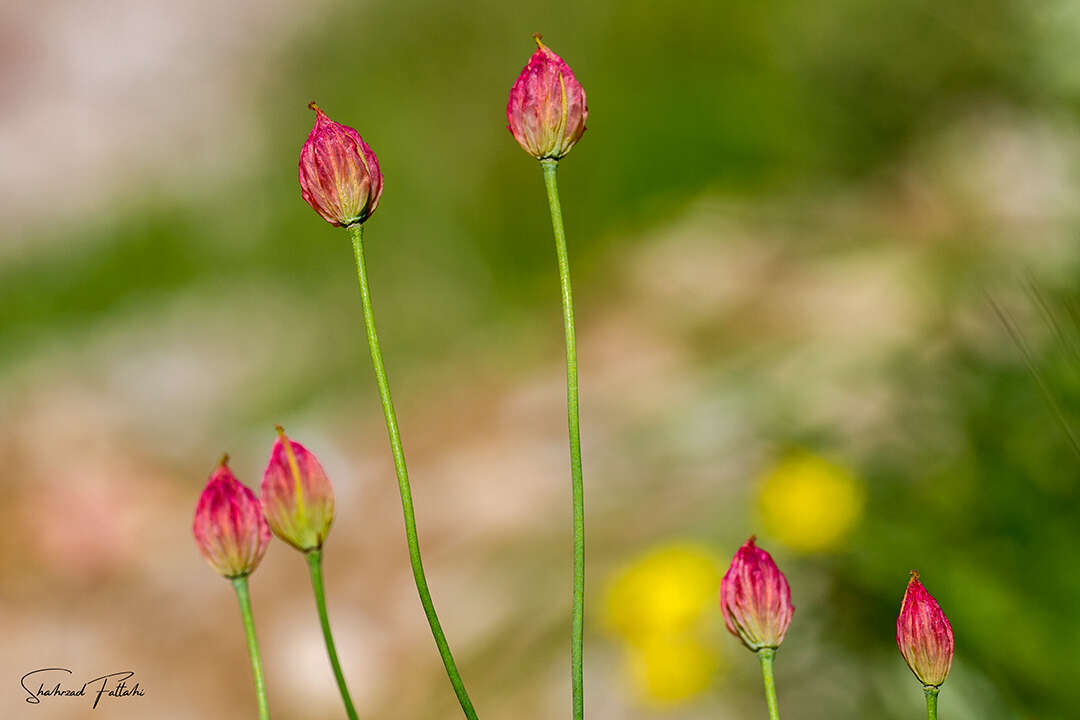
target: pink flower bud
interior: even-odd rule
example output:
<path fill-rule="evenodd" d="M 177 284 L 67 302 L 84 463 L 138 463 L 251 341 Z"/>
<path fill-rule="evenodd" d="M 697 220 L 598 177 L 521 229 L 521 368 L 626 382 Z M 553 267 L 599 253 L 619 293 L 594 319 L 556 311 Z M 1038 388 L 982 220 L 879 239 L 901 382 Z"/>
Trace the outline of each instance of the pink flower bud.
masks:
<path fill-rule="evenodd" d="M 755 651 L 765 648 L 776 648 L 782 643 L 794 612 L 788 582 L 768 553 L 755 545 L 755 537 L 751 536 L 737 552 L 721 583 L 721 607 L 726 626 L 731 633 L 739 637 L 748 648 Z"/>
<path fill-rule="evenodd" d="M 559 159 L 566 155 L 584 133 L 588 113 L 585 92 L 568 65 L 542 42 L 540 34 L 535 34 L 534 38 L 538 47 L 511 89 L 507 107 L 508 128 L 516 140 L 529 154 L 538 159 Z"/>
<path fill-rule="evenodd" d="M 255 570 L 264 555 L 271 537 L 270 530 L 263 516 L 259 501 L 251 490 L 239 482 L 227 466 L 227 455 L 211 476 L 197 503 L 193 526 L 194 537 L 202 555 L 215 570 L 227 578 L 246 576 Z"/>
<path fill-rule="evenodd" d="M 897 620 L 897 643 L 901 654 L 914 675 L 926 686 L 937 687 L 944 683 L 950 671 L 954 650 L 954 640 L 952 628 L 947 618 L 936 601 L 919 581 L 917 572 L 912 572 Z"/>
<path fill-rule="evenodd" d="M 364 222 L 376 210 L 383 188 L 383 179 L 376 156 L 355 129 L 331 120 L 313 101 L 309 106 L 317 113 L 315 123 L 301 150 L 299 164 L 299 180 L 303 199 L 324 219 L 335 226 L 348 226 Z"/>
<path fill-rule="evenodd" d="M 329 480 L 318 460 L 302 445 L 289 439 L 279 425 L 279 438 L 274 444 L 261 486 L 261 495 L 263 510 L 270 527 L 278 537 L 304 552 L 321 548 L 330 530 L 334 513 L 334 494 Z"/>

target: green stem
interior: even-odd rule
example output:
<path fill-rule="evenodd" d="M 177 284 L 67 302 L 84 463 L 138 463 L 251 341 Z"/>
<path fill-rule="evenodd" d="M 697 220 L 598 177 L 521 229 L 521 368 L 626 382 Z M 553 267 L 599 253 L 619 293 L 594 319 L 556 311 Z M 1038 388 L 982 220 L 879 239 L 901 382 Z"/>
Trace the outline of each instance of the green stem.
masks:
<path fill-rule="evenodd" d="M 773 663 L 776 651 L 774 648 L 763 648 L 758 651 L 760 662 L 770 720 L 779 720 L 778 705 L 777 700 L 773 667 Z"/>
<path fill-rule="evenodd" d="M 324 584 L 322 572 L 321 549 L 315 549 L 306 553 L 319 617 L 326 647 L 334 676 L 345 707 L 347 715 L 350 720 L 357 720 L 357 714 L 350 696 L 340 664 L 330 626 L 326 606 Z"/>
<path fill-rule="evenodd" d="M 937 720 L 938 696 L 940 691 L 940 687 L 928 686 L 924 686 L 924 690 L 926 701 L 928 720 Z"/>
<path fill-rule="evenodd" d="M 583 719 L 583 631 L 585 563 L 583 486 L 579 421 L 578 376 L 573 301 L 568 254 L 556 176 L 558 160 L 548 159 L 541 161 L 553 229 L 560 280 L 566 351 L 567 399 L 573 515 L 573 584 L 571 646 L 571 663 L 573 706 L 573 719 Z"/>
<path fill-rule="evenodd" d="M 368 345 L 383 409 L 399 485 L 409 556 L 416 587 L 435 642 L 449 678 L 465 716 L 470 720 L 476 720 L 477 716 L 453 657 L 436 612 L 425 575 L 420 552 L 411 491 L 401 438 L 377 334 L 362 242 L 362 225 L 355 225 L 348 228 L 351 234 L 361 295 Z"/>
<path fill-rule="evenodd" d="M 269 720 L 269 714 L 267 698 L 259 650 L 256 636 L 249 591 L 247 576 L 233 578 L 232 581 L 239 603 L 243 621 L 252 668 L 259 715 L 260 720 Z"/>

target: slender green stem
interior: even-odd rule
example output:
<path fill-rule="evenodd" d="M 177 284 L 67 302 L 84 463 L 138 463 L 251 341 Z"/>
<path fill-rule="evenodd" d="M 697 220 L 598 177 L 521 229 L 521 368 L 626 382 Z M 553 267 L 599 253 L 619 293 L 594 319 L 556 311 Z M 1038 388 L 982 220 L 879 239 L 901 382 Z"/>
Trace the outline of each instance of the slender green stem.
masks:
<path fill-rule="evenodd" d="M 776 692 L 773 665 L 776 650 L 773 648 L 763 648 L 758 651 L 760 662 L 770 720 L 779 720 L 778 706 Z"/>
<path fill-rule="evenodd" d="M 256 636 L 247 577 L 243 576 L 231 579 L 236 592 L 240 607 L 249 651 L 260 720 L 269 720 L 269 712 L 266 692 L 259 650 Z"/>
<path fill-rule="evenodd" d="M 340 664 L 330 626 L 326 606 L 324 584 L 322 572 L 321 549 L 315 549 L 306 553 L 319 617 L 327 651 L 335 679 L 344 704 L 347 715 L 350 720 L 357 720 L 357 714 L 350 696 Z"/>
<path fill-rule="evenodd" d="M 382 404 L 399 485 L 408 548 L 415 584 L 434 639 L 449 678 L 465 716 L 470 720 L 476 720 L 477 716 L 455 662 L 438 618 L 429 589 L 422 562 L 417 532 L 411 491 L 401 438 L 377 335 L 362 240 L 362 225 L 356 225 L 349 228 L 351 234 L 362 301 L 368 344 Z"/>
<path fill-rule="evenodd" d="M 547 159 L 541 161 L 554 235 L 560 281 L 566 350 L 567 398 L 573 516 L 573 586 L 571 636 L 571 663 L 573 706 L 573 719 L 581 720 L 584 714 L 583 697 L 583 626 L 585 569 L 584 516 L 583 486 L 579 419 L 578 376 L 573 301 L 568 254 L 556 176 L 557 160 Z"/>
<path fill-rule="evenodd" d="M 926 701 L 928 720 L 937 720 L 938 696 L 940 691 L 940 687 L 924 686 L 924 690 Z"/>

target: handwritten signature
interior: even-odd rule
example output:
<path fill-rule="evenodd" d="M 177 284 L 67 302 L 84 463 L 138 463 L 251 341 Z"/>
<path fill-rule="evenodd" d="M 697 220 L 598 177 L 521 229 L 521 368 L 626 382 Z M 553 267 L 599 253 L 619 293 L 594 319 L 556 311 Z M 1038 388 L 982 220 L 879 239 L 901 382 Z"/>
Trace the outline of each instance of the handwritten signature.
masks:
<path fill-rule="evenodd" d="M 62 673 L 73 674 L 71 670 L 66 668 L 43 668 L 26 673 L 20 680 L 20 685 L 26 693 L 25 702 L 32 704 L 40 704 L 43 698 L 52 697 L 93 697 L 91 709 L 97 709 L 102 697 L 113 698 L 125 698 L 142 697 L 147 693 L 138 682 L 128 686 L 128 682 L 135 675 L 134 671 L 124 671 L 103 675 L 86 681 L 81 686 L 65 685 L 58 681 L 52 684 L 53 676 L 45 681 L 45 673 Z"/>

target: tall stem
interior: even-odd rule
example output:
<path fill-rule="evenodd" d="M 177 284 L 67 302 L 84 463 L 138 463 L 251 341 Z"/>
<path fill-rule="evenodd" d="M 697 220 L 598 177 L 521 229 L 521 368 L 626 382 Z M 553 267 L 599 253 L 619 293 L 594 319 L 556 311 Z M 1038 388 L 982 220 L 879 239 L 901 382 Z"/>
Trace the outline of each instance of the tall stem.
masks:
<path fill-rule="evenodd" d="M 362 240 L 362 225 L 356 225 L 349 228 L 351 234 L 360 289 L 368 343 L 383 410 L 397 475 L 402 505 L 409 556 L 416 587 L 434 639 L 449 678 L 465 716 L 470 720 L 476 720 L 477 716 L 458 670 L 436 612 L 428 586 L 421 558 L 408 473 L 394 407 L 377 335 Z"/>
<path fill-rule="evenodd" d="M 776 692 L 773 665 L 776 650 L 773 648 L 763 648 L 758 651 L 765 691 L 766 699 L 770 720 L 779 720 L 778 706 Z"/>
<path fill-rule="evenodd" d="M 926 701 L 928 720 L 937 720 L 938 696 L 941 688 L 930 686 L 924 686 L 924 690 Z"/>
<path fill-rule="evenodd" d="M 583 485 L 579 420 L 578 375 L 573 301 L 568 254 L 556 176 L 558 160 L 548 159 L 541 161 L 553 229 L 560 280 L 566 351 L 567 399 L 573 517 L 573 586 L 571 640 L 571 665 L 574 720 L 581 720 L 584 714 L 583 699 L 583 630 L 585 563 Z"/>
<path fill-rule="evenodd" d="M 247 577 L 243 576 L 231 579 L 239 602 L 251 662 L 259 716 L 259 720 L 269 720 L 269 711 L 260 655 L 256 636 Z"/>
<path fill-rule="evenodd" d="M 357 714 L 350 696 L 340 664 L 329 622 L 325 599 L 325 594 L 320 549 L 315 549 L 306 553 L 319 617 L 326 647 L 334 676 L 345 707 L 347 715 L 350 720 L 357 720 Z"/>

